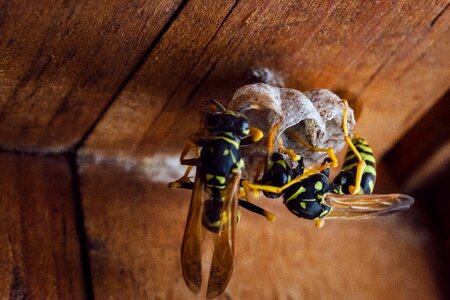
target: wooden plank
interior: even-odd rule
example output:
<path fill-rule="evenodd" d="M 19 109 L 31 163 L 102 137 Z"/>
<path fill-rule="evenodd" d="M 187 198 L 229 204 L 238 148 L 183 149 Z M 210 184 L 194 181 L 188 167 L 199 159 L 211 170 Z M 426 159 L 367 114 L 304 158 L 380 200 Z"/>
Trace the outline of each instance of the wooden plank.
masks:
<path fill-rule="evenodd" d="M 85 289 L 82 271 L 72 192 L 72 182 L 68 158 L 59 156 L 45 157 L 1 153 L 0 158 L 0 239 L 0 299 L 85 299 Z"/>
<path fill-rule="evenodd" d="M 269 67 L 282 73 L 288 86 L 302 89 L 327 88 L 337 91 L 350 99 L 359 112 L 361 106 L 365 107 L 358 130 L 371 141 L 377 154 L 383 154 L 411 124 L 407 122 L 397 123 L 409 114 L 422 115 L 447 88 L 450 77 L 446 53 L 450 47 L 448 42 L 447 1 L 437 1 L 432 4 L 408 1 L 346 2 L 330 1 L 326 3 L 319 1 L 297 2 L 239 1 L 226 16 L 200 1 L 192 1 L 180 16 L 180 23 L 175 22 L 161 43 L 158 52 L 151 53 L 141 69 L 132 79 L 91 135 L 83 151 L 94 155 L 113 156 L 117 154 L 128 156 L 149 156 L 157 152 L 179 151 L 186 135 L 194 129 L 198 110 L 203 99 L 214 97 L 226 102 L 236 88 L 244 84 L 244 75 L 249 68 L 256 66 Z M 198 31 L 181 18 L 192 15 L 196 16 L 195 20 L 209 21 L 215 17 L 223 21 L 212 23 L 218 30 L 200 31 L 201 37 L 197 37 Z M 385 104 L 378 101 L 389 101 L 390 105 L 402 105 L 400 118 L 394 118 L 391 110 L 379 108 Z M 382 139 L 378 130 L 379 126 L 391 128 L 390 138 Z M 427 74 L 426 87 L 420 87 L 414 80 L 421 74 Z M 209 41 L 199 44 L 205 49 L 189 52 L 192 41 Z M 167 86 L 156 84 L 147 88 L 152 81 L 161 73 L 160 82 L 167 82 Z M 205 6 L 204 10 L 194 11 L 196 6 Z M 416 102 L 408 100 L 416 97 L 420 100 Z M 164 65 L 158 65 L 157 60 L 162 60 Z M 165 58 L 160 53 L 167 53 Z M 210 36 L 209 40 L 202 34 Z"/>
<path fill-rule="evenodd" d="M 450 91 L 448 91 L 430 110 L 427 114 L 420 119 L 398 142 L 393 149 L 390 150 L 383 159 L 391 166 L 392 170 L 400 182 L 406 182 L 413 177 L 417 177 L 424 183 L 426 179 L 415 172 L 426 165 L 430 173 L 438 173 L 445 163 L 445 160 L 450 161 L 450 151 L 445 151 L 446 154 L 439 163 L 431 164 L 431 159 L 433 155 L 441 151 L 444 146 L 450 142 L 450 123 L 448 119 L 450 112 Z"/>
<path fill-rule="evenodd" d="M 162 0 L 149 3 L 142 1 L 125 2 L 121 1 L 88 2 L 84 1 L 65 2 L 48 0 L 31 3 L 6 1 L 0 2 L 0 32 L 1 36 L 0 51 L 0 147 L 4 149 L 20 149 L 59 152 L 73 147 L 93 124 L 109 103 L 114 95 L 157 36 L 181 2 L 181 0 Z"/>
<path fill-rule="evenodd" d="M 329 221 L 322 230 L 315 228 L 312 222 L 298 219 L 286 210 L 280 201 L 259 199 L 256 203 L 274 212 L 278 218 L 272 222 L 243 210 L 236 238 L 236 265 L 230 284 L 221 299 L 308 299 L 318 297 L 324 299 L 407 299 L 411 298 L 428 299 L 439 299 L 439 290 L 434 279 L 430 234 L 425 226 L 415 222 L 418 211 L 405 213 L 399 216 L 369 221 Z M 189 191 L 169 191 L 165 185 L 156 184 L 142 172 L 135 169 L 127 170 L 108 162 L 98 163 L 84 159 L 80 165 L 81 183 L 87 233 L 91 246 L 90 253 L 95 298 L 100 299 L 158 298 L 165 299 L 197 299 L 184 284 L 181 273 L 179 254 L 185 221 L 188 211 Z M 386 177 L 380 171 L 381 182 Z M 388 190 L 377 189 L 383 193 Z"/>
<path fill-rule="evenodd" d="M 392 54 L 373 79 L 368 82 L 366 88 L 359 97 L 363 104 L 363 111 L 359 120 L 358 129 L 362 135 L 369 137 L 376 154 L 382 155 L 387 151 L 443 96 L 450 87 L 450 60 L 448 59 L 450 51 L 450 10 L 448 4 L 433 20 L 424 20 L 424 26 L 410 32 L 408 42 L 401 45 L 394 54 Z"/>
<path fill-rule="evenodd" d="M 95 296 L 186 298 L 190 296 L 180 276 L 178 256 L 187 204 L 178 202 L 183 192 L 169 194 L 157 183 L 175 177 L 179 169 L 173 163 L 188 136 L 197 127 L 198 113 L 204 99 L 215 97 L 225 103 L 237 88 L 245 83 L 244 75 L 249 68 L 256 66 L 269 67 L 282 73 L 288 86 L 302 89 L 329 88 L 338 91 L 360 105 L 368 101 L 366 96 L 384 71 L 399 64 L 408 66 L 408 72 L 421 72 L 430 76 L 429 84 L 436 80 L 436 89 L 427 100 L 431 106 L 444 91 L 442 82 L 449 82 L 450 76 L 440 69 L 434 76 L 434 66 L 428 60 L 443 63 L 446 58 L 443 54 L 448 47 L 446 40 L 446 1 L 427 3 L 404 1 L 352 2 L 324 1 L 243 1 L 220 10 L 212 2 L 190 1 L 163 37 L 161 41 L 106 113 L 80 152 L 82 190 L 88 235 L 95 246 L 91 252 Z M 425 233 L 415 240 L 418 229 L 402 223 L 377 221 L 365 223 L 360 227 L 348 223 L 319 236 L 310 225 L 292 218 L 281 218 L 281 222 L 270 226 L 255 217 L 255 223 L 240 226 L 241 237 L 237 251 L 244 254 L 242 269 L 236 269 L 227 296 L 273 298 L 279 295 L 294 298 L 312 298 L 320 291 L 323 298 L 347 298 L 346 290 L 353 298 L 408 297 L 415 290 L 424 297 L 437 298 L 438 293 L 427 264 L 427 246 L 422 244 L 429 236 Z M 378 154 L 382 153 L 383 140 L 373 141 L 375 126 L 369 131 L 361 127 L 365 136 L 375 145 Z M 396 102 L 399 95 L 391 96 L 391 85 L 378 89 L 388 99 Z M 411 78 L 399 76 L 398 83 L 391 79 L 392 85 L 409 86 Z M 215 29 L 197 30 L 192 24 L 210 22 Z M 384 277 L 387 268 L 400 272 L 387 281 Z M 286 215 L 281 205 L 269 205 L 278 215 Z M 257 282 L 248 280 L 258 274 L 266 274 L 277 273 L 276 277 L 258 276 Z M 417 107 L 402 103 L 405 112 L 417 111 Z M 413 248 L 414 259 L 407 259 L 403 254 Z M 269 252 L 260 252 L 264 245 L 274 245 Z M 410 50 L 418 45 L 424 53 Z M 165 171 L 171 173 L 169 178 L 162 176 Z M 399 134 L 407 128 L 399 126 Z M 425 112 L 428 107 L 424 105 L 420 111 Z M 419 57 L 428 57 L 425 63 Z M 264 228 L 256 233 L 254 228 Z M 417 274 L 411 279 L 407 274 Z"/>
<path fill-rule="evenodd" d="M 120 104 L 116 105 L 108 111 L 104 121 L 100 122 L 87 142 L 88 148 L 96 152 L 115 154 L 130 152 L 137 148 L 146 131 L 154 124 L 162 110 L 168 108 L 171 112 L 174 109 L 166 105 L 179 95 L 180 86 L 187 81 L 194 85 L 198 78 L 192 78 L 192 69 L 199 64 L 199 60 L 221 27 L 222 23 L 234 5 L 234 1 L 222 1 L 218 2 L 204 1 L 190 1 L 162 38 L 160 42 L 147 59 L 142 67 L 128 84 L 119 97 Z"/>

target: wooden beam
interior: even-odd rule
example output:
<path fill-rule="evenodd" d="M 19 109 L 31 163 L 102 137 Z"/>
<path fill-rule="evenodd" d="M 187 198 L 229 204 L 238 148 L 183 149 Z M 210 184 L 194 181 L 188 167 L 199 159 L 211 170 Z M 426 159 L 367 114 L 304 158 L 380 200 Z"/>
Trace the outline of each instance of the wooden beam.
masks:
<path fill-rule="evenodd" d="M 450 90 L 433 106 L 429 112 L 418 121 L 384 157 L 385 161 L 392 169 L 399 181 L 404 183 L 413 177 L 418 176 L 417 171 L 426 164 L 431 173 L 438 173 L 444 165 L 441 162 L 429 167 L 431 157 L 436 153 L 450 141 L 450 124 L 449 120 L 450 112 Z M 446 151 L 446 160 L 450 161 L 450 153 Z M 420 175 L 420 181 L 424 182 L 427 180 Z"/>
<path fill-rule="evenodd" d="M 7 149 L 50 152 L 65 151 L 76 145 L 85 134 L 94 124 L 111 102 L 113 97 L 130 74 L 148 49 L 152 49 L 153 42 L 158 40 L 158 35 L 180 4 L 181 0 L 138 1 L 131 2 L 115 1 L 91 2 L 82 1 L 66 2 L 49 0 L 30 3 L 5 1 L 0 2 L 0 30 L 1 34 L 0 53 L 0 148 Z"/>
<path fill-rule="evenodd" d="M 0 242 L 0 298 L 5 299 L 82 299 L 86 297 L 85 287 L 80 256 L 80 249 L 76 226 L 74 200 L 72 194 L 72 181 L 68 158 L 60 156 L 45 157 L 0 153 L 0 160 Z"/>
<path fill-rule="evenodd" d="M 236 234 L 236 264 L 230 284 L 223 296 L 227 298 L 245 299 L 288 298 L 358 299 L 439 298 L 440 291 L 434 280 L 433 266 L 430 262 L 430 235 L 426 227 L 413 222 L 420 211 L 408 212 L 396 217 L 390 217 L 367 221 L 329 221 L 321 231 L 313 226 L 313 222 L 299 219 L 290 213 L 279 200 L 259 199 L 256 203 L 275 213 L 277 218 L 272 222 L 244 210 Z M 165 184 L 155 184 L 146 174 L 135 169 L 128 170 L 108 162 L 95 163 L 83 160 L 80 165 L 83 204 L 86 220 L 87 235 L 91 245 L 90 254 L 95 298 L 152 298 L 195 299 L 194 295 L 186 287 L 182 278 L 179 256 L 184 227 L 189 205 L 190 191 L 170 191 Z M 206 243 L 204 249 L 206 254 L 212 245 Z"/>
<path fill-rule="evenodd" d="M 432 4 L 406 1 L 392 2 L 330 2 L 310 1 L 304 4 L 286 1 L 282 3 L 243 1 L 220 10 L 202 1 L 191 1 L 173 24 L 155 51 L 151 53 L 141 69 L 130 81 L 93 132 L 82 152 L 86 154 L 112 156 L 116 154 L 139 157 L 149 156 L 157 152 L 178 152 L 187 135 L 194 130 L 201 101 L 207 98 L 217 98 L 226 103 L 236 88 L 244 84 L 244 75 L 250 67 L 261 66 L 272 68 L 284 74 L 288 86 L 304 89 L 329 88 L 351 99 L 357 107 L 365 107 L 357 128 L 374 146 L 376 154 L 382 154 L 411 126 L 410 117 L 424 114 L 447 88 L 450 78 L 447 55 L 450 45 L 448 41 L 448 12 L 445 0 Z M 213 29 L 198 31 L 191 23 L 210 22 Z M 421 87 L 417 81 L 421 74 L 428 74 L 423 80 L 426 85 Z M 381 138 L 379 128 L 389 129 L 386 139 Z M 193 51 L 192 44 L 199 45 Z M 196 17 L 187 22 L 189 16 Z M 391 110 L 392 106 L 402 109 Z"/>

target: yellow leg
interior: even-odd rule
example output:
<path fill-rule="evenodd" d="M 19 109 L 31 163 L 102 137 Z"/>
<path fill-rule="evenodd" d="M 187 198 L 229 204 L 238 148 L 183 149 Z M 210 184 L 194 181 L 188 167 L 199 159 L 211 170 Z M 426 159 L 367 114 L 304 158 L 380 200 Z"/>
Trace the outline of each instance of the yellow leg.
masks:
<path fill-rule="evenodd" d="M 325 225 L 325 221 L 326 220 L 317 218 L 316 220 L 315 218 L 315 224 L 316 228 L 320 228 L 319 229 L 323 227 Z"/>
<path fill-rule="evenodd" d="M 188 166 L 183 176 L 174 182 L 190 182 L 189 175 L 193 168 L 193 167 L 192 163 L 198 160 L 196 159 L 185 159 L 185 158 L 192 149 L 195 149 L 195 153 L 196 157 L 198 157 L 199 147 L 193 143 L 191 142 L 185 146 L 180 156 L 180 163 L 183 165 L 188 165 Z"/>
<path fill-rule="evenodd" d="M 281 138 L 278 142 L 278 146 L 279 152 L 284 153 L 282 154 L 287 154 L 291 159 L 291 160 L 295 161 L 299 161 L 301 158 L 301 156 L 295 153 L 294 150 L 290 149 L 288 149 L 284 148 Z"/>
<path fill-rule="evenodd" d="M 278 194 L 282 193 L 283 191 L 294 184 L 299 182 L 304 179 L 309 177 L 322 171 L 328 168 L 328 164 L 326 164 L 319 167 L 306 172 L 303 174 L 296 177 L 281 187 L 277 187 L 275 186 L 258 184 L 250 183 L 247 181 L 243 181 L 242 184 L 243 188 L 248 190 L 249 191 L 250 189 L 269 192 L 273 193 Z"/>
<path fill-rule="evenodd" d="M 268 138 L 268 152 L 269 156 L 274 152 L 275 140 L 276 136 L 281 125 L 283 120 L 280 117 L 280 121 L 275 124 L 269 131 Z"/>
<path fill-rule="evenodd" d="M 301 137 L 295 132 L 290 132 L 289 135 L 293 139 L 298 142 L 305 147 L 313 151 L 318 152 L 326 152 L 331 161 L 329 165 L 329 167 L 333 168 L 337 168 L 338 166 L 338 161 L 334 151 L 332 147 L 326 148 L 321 148 L 312 146 L 303 141 Z M 319 171 L 319 172 L 323 170 L 323 169 Z M 322 167 L 317 167 L 320 168 Z"/>
<path fill-rule="evenodd" d="M 343 99 L 343 107 L 344 105 L 342 124 L 342 128 L 344 132 L 344 137 L 348 145 L 352 150 L 358 160 L 356 176 L 355 181 L 355 185 L 349 186 L 349 190 L 351 194 L 357 194 L 360 190 L 360 186 L 363 173 L 364 169 L 365 169 L 366 165 L 365 161 L 362 158 L 359 152 L 356 148 L 352 142 L 350 137 L 348 133 L 347 121 L 348 103 L 347 101 Z"/>

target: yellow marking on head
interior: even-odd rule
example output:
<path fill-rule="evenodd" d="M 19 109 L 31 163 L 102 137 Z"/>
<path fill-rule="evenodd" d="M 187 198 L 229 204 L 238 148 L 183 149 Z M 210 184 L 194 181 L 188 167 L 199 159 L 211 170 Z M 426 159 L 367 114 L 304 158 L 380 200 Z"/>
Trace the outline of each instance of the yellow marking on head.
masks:
<path fill-rule="evenodd" d="M 230 152 L 229 149 L 225 149 L 223 153 L 223 155 L 229 155 Z"/>
<path fill-rule="evenodd" d="M 286 200 L 284 201 L 287 202 L 291 200 L 294 199 L 300 194 L 306 191 L 306 190 L 303 186 L 299 186 L 301 187 L 290 197 Z"/>
<path fill-rule="evenodd" d="M 247 129 L 242 132 L 246 135 L 248 135 L 250 133 L 250 129 Z"/>
<path fill-rule="evenodd" d="M 206 180 L 208 181 L 213 178 L 214 178 L 214 175 L 210 174 L 206 174 Z"/>
<path fill-rule="evenodd" d="M 302 202 L 304 201 L 300 202 L 300 206 L 304 209 L 306 209 L 307 208 L 306 203 L 307 202 Z"/>
<path fill-rule="evenodd" d="M 318 190 L 322 190 L 323 186 L 323 183 L 321 181 L 317 181 L 315 184 L 315 189 Z"/>

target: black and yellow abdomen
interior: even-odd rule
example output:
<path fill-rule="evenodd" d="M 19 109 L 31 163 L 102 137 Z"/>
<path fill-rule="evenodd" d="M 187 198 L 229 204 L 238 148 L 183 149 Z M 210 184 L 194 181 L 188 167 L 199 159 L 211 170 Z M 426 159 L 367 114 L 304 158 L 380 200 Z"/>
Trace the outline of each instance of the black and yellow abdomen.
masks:
<path fill-rule="evenodd" d="M 372 150 L 366 141 L 361 138 L 353 138 L 352 142 L 362 158 L 365 162 L 366 166 L 363 171 L 361 182 L 361 188 L 358 194 L 372 194 L 376 180 L 376 161 Z M 349 186 L 355 185 L 356 171 L 357 173 L 358 158 L 350 147 L 347 151 L 341 172 L 337 175 L 332 184 L 333 188 L 332 193 L 349 194 Z"/>

